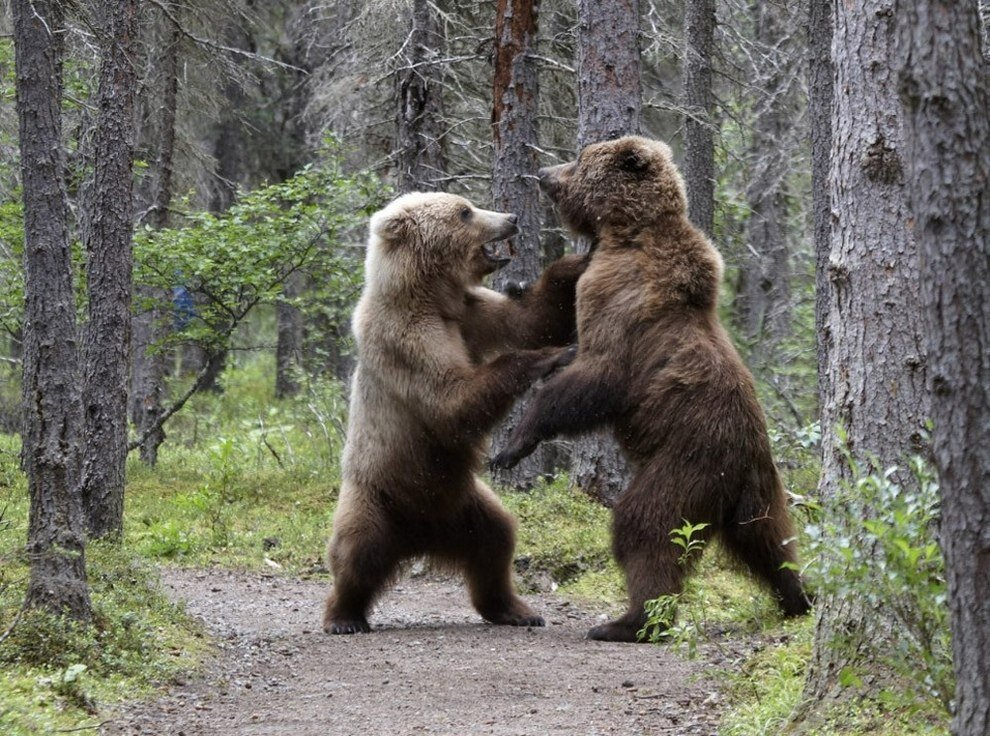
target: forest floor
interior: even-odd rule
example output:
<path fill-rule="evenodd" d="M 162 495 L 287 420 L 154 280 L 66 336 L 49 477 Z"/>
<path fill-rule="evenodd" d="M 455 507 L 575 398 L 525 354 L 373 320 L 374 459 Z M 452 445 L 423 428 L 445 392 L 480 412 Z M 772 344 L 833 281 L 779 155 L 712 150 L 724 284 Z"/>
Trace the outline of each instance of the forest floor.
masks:
<path fill-rule="evenodd" d="M 466 592 L 458 579 L 421 575 L 405 578 L 384 597 L 372 617 L 373 634 L 328 637 L 319 627 L 326 583 L 222 569 L 165 569 L 161 581 L 168 595 L 201 621 L 217 646 L 202 675 L 177 684 L 162 698 L 124 708 L 103 724 L 100 733 L 110 736 L 149 734 L 175 736 L 327 736 L 419 734 L 529 736 L 560 734 L 591 736 L 596 734 L 714 736 L 724 701 L 710 673 L 728 664 L 724 649 L 703 653 L 700 659 L 689 662 L 667 647 L 596 642 L 585 639 L 586 630 L 605 613 L 551 594 L 526 596 L 548 621 L 547 628 L 533 629 L 487 626 L 468 605 Z"/>

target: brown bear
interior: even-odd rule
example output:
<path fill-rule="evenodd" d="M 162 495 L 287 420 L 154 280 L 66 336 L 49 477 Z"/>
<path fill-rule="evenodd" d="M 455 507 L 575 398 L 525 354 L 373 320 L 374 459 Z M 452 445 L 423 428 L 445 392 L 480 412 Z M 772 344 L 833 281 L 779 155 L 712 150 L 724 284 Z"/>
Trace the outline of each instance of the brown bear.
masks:
<path fill-rule="evenodd" d="M 474 475 L 484 460 L 486 436 L 529 385 L 574 356 L 564 347 L 575 339 L 575 285 L 588 260 L 568 255 L 550 265 L 534 286 L 511 298 L 483 287 L 480 280 L 504 262 L 496 242 L 516 233 L 516 215 L 480 210 L 461 197 L 440 193 L 412 193 L 401 196 L 371 218 L 364 289 L 353 318 L 358 360 L 353 380 L 340 495 L 328 555 L 335 581 L 325 609 L 324 630 L 337 634 L 369 631 L 368 609 L 409 559 L 423 556 L 465 574 L 472 603 L 484 619 L 496 624 L 540 626 L 544 620 L 513 592 L 511 577 L 515 535 L 514 521 L 491 490 Z"/>
<path fill-rule="evenodd" d="M 796 570 L 795 536 L 782 484 L 772 458 L 764 416 L 751 378 L 715 312 L 723 260 L 708 239 L 687 220 L 685 187 L 666 144 L 637 136 L 588 145 L 574 162 L 540 170 L 540 185 L 556 205 L 563 224 L 573 233 L 592 238 L 592 260 L 577 286 L 578 352 L 575 360 L 540 389 L 503 451 L 491 463 L 496 467 L 511 467 L 543 441 L 561 433 L 578 433 L 608 424 L 634 469 L 632 481 L 616 501 L 613 514 L 613 549 L 626 578 L 630 608 L 621 618 L 591 629 L 589 638 L 613 641 L 634 641 L 645 623 L 644 602 L 681 591 L 686 570 L 679 560 L 681 549 L 671 541 L 671 531 L 686 523 L 709 523 L 701 538 L 718 533 L 726 549 L 774 591 L 786 615 L 807 613 L 810 605 Z"/>

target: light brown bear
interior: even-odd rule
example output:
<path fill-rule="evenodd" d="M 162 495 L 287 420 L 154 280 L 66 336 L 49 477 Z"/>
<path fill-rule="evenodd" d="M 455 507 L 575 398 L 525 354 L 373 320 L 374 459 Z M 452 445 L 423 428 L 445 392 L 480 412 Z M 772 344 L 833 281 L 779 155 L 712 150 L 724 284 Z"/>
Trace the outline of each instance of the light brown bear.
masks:
<path fill-rule="evenodd" d="M 671 541 L 671 532 L 687 522 L 710 524 L 699 537 L 719 534 L 726 548 L 774 591 L 786 615 L 804 614 L 810 606 L 795 568 L 796 549 L 784 491 L 773 461 L 764 417 L 751 378 L 715 313 L 723 265 L 718 251 L 687 218 L 684 185 L 666 144 L 636 136 L 586 146 L 575 162 L 540 170 L 541 187 L 556 204 L 562 223 L 573 233 L 593 238 L 593 259 L 577 285 L 578 351 L 575 361 L 541 388 L 493 466 L 511 467 L 547 438 L 609 425 L 634 469 L 633 479 L 614 505 L 613 550 L 626 578 L 629 606 L 624 616 L 590 630 L 589 638 L 614 641 L 635 641 L 646 620 L 644 602 L 681 591 L 686 570 L 679 562 L 681 549 Z"/>
<path fill-rule="evenodd" d="M 513 592 L 511 577 L 515 535 L 514 521 L 491 490 L 474 475 L 484 460 L 486 437 L 518 396 L 534 382 L 574 356 L 564 347 L 575 339 L 575 285 L 588 260 L 569 255 L 551 264 L 534 286 L 512 299 L 481 286 L 481 279 L 503 263 L 495 243 L 516 233 L 516 215 L 480 210 L 461 197 L 439 193 L 413 193 L 401 196 L 371 218 L 365 275 L 366 284 L 352 321 L 359 356 L 352 387 L 341 491 L 328 553 L 335 581 L 325 609 L 324 630 L 338 634 L 370 631 L 367 616 L 375 600 L 399 572 L 403 562 L 421 555 L 464 572 L 473 605 L 484 619 L 496 624 L 541 626 L 544 620 Z"/>

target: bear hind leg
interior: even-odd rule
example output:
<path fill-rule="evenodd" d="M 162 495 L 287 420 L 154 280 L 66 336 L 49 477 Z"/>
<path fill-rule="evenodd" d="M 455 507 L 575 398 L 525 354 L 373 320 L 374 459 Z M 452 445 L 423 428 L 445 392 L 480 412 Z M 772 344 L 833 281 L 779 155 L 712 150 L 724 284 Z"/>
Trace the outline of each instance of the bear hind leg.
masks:
<path fill-rule="evenodd" d="M 753 575 L 773 589 L 783 614 L 790 617 L 804 615 L 812 608 L 796 566 L 797 561 L 795 533 L 782 497 L 758 513 L 736 513 L 736 518 L 722 530 L 723 541 L 728 551 L 745 565 Z"/>
<path fill-rule="evenodd" d="M 336 539 L 331 542 L 330 553 L 331 566 L 334 574 L 334 584 L 326 603 L 323 624 L 324 632 L 332 634 L 348 634 L 369 632 L 368 613 L 376 598 L 392 579 L 398 570 L 399 558 L 383 540 L 377 539 L 340 541 Z"/>
<path fill-rule="evenodd" d="M 636 492 L 637 480 L 616 503 L 613 519 L 613 548 L 616 559 L 625 576 L 629 602 L 627 612 L 615 620 L 593 627 L 588 633 L 588 639 L 621 642 L 638 642 L 638 632 L 647 624 L 645 602 L 667 595 L 679 595 L 690 566 L 680 563 L 681 549 L 670 541 L 670 531 L 683 524 L 679 510 L 674 508 L 656 509 L 657 495 Z"/>
<path fill-rule="evenodd" d="M 462 568 L 468 586 L 472 605 L 486 621 L 498 625 L 527 626 L 537 627 L 546 625 L 544 620 L 514 592 L 512 580 L 512 567 L 515 544 L 514 522 L 488 487 L 480 486 L 476 497 L 472 501 L 452 538 L 453 546 L 448 552 Z"/>

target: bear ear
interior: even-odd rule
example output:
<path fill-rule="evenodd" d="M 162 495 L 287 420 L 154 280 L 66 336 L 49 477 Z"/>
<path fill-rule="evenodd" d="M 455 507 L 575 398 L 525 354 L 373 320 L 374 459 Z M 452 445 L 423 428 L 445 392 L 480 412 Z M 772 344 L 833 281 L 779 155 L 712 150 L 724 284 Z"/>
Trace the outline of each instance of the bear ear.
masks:
<path fill-rule="evenodd" d="M 409 239 L 414 233 L 416 224 L 414 219 L 408 211 L 400 210 L 396 212 L 379 212 L 373 219 L 371 225 L 372 232 L 388 243 L 398 243 Z"/>
<path fill-rule="evenodd" d="M 626 149 L 619 154 L 618 161 L 619 167 L 623 170 L 638 174 L 642 173 L 649 167 L 649 161 L 646 155 L 642 151 L 635 147 L 631 147 Z"/>

